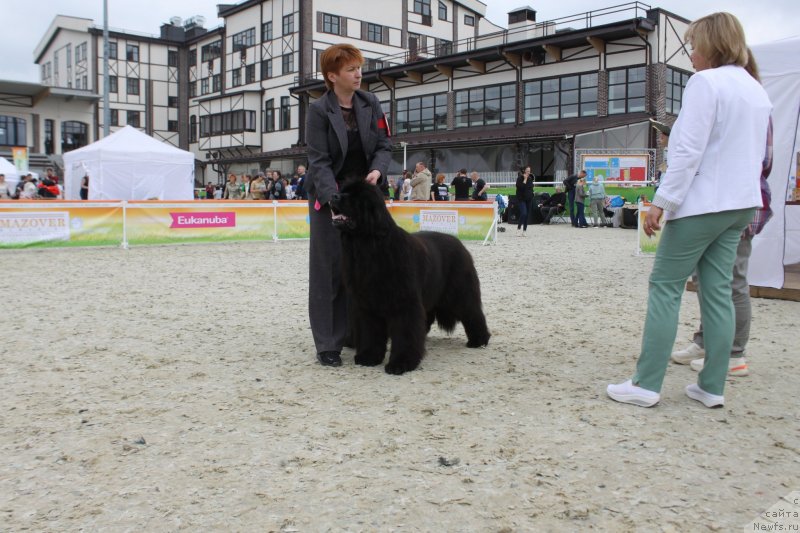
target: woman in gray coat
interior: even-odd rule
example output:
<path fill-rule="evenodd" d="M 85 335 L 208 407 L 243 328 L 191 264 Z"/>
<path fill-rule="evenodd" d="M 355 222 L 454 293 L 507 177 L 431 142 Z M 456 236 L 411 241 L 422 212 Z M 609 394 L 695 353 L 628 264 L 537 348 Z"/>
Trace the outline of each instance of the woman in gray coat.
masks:
<path fill-rule="evenodd" d="M 307 137 L 309 164 L 306 186 L 309 204 L 310 236 L 309 315 L 318 361 L 324 366 L 341 366 L 340 355 L 347 331 L 346 297 L 341 278 L 341 253 L 339 231 L 332 226 L 329 200 L 345 180 L 362 179 L 374 185 L 385 182 L 391 155 L 391 144 L 388 125 L 378 99 L 370 93 L 360 90 L 363 56 L 357 48 L 347 44 L 336 44 L 325 50 L 320 59 L 322 73 L 328 90 L 321 98 L 310 105 L 307 126 Z"/>

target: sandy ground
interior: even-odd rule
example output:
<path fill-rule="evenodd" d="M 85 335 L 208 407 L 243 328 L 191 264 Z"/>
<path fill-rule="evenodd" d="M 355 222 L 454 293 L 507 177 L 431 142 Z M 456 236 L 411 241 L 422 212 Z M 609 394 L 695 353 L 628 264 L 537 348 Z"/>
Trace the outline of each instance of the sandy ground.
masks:
<path fill-rule="evenodd" d="M 343 368 L 323 368 L 316 363 L 306 317 L 308 242 L 256 243 L 105 249 L 2 251 L 4 320 L 0 372 L 0 530 L 435 531 L 742 531 L 742 527 L 800 485 L 800 432 L 797 330 L 799 303 L 755 299 L 749 377 L 729 379 L 725 409 L 709 410 L 683 396 L 683 387 L 697 377 L 688 367 L 670 365 L 659 407 L 646 409 L 615 403 L 605 397 L 605 385 L 629 378 L 639 348 L 651 258 L 635 256 L 635 233 L 624 229 L 577 229 L 561 226 L 532 226 L 526 239 L 502 232 L 496 245 L 468 244 L 482 279 L 484 306 L 493 336 L 488 349 L 468 350 L 461 329 L 451 337 L 433 329 L 421 369 L 400 377 L 386 375 L 381 368 L 354 367 L 352 350 L 345 350 Z M 677 343 L 686 346 L 699 313 L 695 294 L 685 294 Z"/>

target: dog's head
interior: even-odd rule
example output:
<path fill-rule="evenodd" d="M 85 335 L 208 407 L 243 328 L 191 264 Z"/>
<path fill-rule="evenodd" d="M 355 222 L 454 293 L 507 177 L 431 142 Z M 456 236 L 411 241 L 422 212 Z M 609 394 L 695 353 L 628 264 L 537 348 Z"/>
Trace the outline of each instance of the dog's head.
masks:
<path fill-rule="evenodd" d="M 379 188 L 362 180 L 358 180 L 346 184 L 340 191 L 333 195 L 330 201 L 330 205 L 333 216 L 332 221 L 333 225 L 343 232 L 356 233 L 363 235 L 378 235 L 385 234 L 393 222 L 384 201 L 384 197 Z"/>

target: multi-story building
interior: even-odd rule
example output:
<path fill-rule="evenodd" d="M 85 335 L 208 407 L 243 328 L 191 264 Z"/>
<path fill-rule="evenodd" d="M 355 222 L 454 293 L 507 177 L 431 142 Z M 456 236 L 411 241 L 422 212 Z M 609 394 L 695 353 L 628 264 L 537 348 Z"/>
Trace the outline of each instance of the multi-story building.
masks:
<path fill-rule="evenodd" d="M 215 182 L 222 174 L 270 167 L 289 171 L 305 158 L 305 109 L 325 91 L 319 72 L 319 54 L 332 43 L 347 42 L 360 48 L 366 59 L 363 87 L 378 95 L 392 127 L 397 151 L 392 171 L 399 172 L 406 161 L 426 160 L 431 168 L 450 173 L 463 166 L 483 171 L 511 170 L 528 163 L 537 175 L 555 175 L 570 169 L 575 148 L 653 148 L 657 140 L 646 122 L 652 116 L 668 122 L 677 114 L 691 66 L 682 38 L 687 19 L 637 2 L 542 22 L 531 7 L 510 12 L 506 29 L 485 20 L 485 5 L 477 0 L 377 0 L 361 3 L 320 0 L 247 0 L 237 4 L 217 6 L 225 25 L 208 31 L 198 18 L 164 24 L 159 37 L 118 30 L 110 31 L 110 130 L 129 124 L 196 154 L 199 176 Z M 102 95 L 103 30 L 85 19 L 57 16 L 34 53 L 45 85 Z M 94 119 L 83 128 L 54 125 L 51 145 L 55 154 L 99 138 L 103 125 L 102 99 L 96 99 Z"/>

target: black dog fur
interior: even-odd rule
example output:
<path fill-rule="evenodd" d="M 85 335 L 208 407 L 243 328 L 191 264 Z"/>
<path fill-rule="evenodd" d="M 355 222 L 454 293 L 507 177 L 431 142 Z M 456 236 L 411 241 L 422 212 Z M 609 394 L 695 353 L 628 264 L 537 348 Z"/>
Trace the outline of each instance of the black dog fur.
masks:
<path fill-rule="evenodd" d="M 385 369 L 388 374 L 399 374 L 416 369 L 425 353 L 425 339 L 434 319 L 444 331 L 452 332 L 460 321 L 463 325 L 468 339 L 467 346 L 473 348 L 487 345 L 491 336 L 482 310 L 479 279 L 470 253 L 456 237 L 438 232 L 421 232 L 410 234 L 397 226 L 386 207 L 383 196 L 377 187 L 360 180 L 345 185 L 332 199 L 330 205 L 334 215 L 333 224 L 341 231 L 343 258 L 343 277 L 351 300 L 350 319 L 356 347 L 355 363 L 360 365 L 375 366 L 383 362 L 387 347 L 387 340 L 391 338 L 391 352 Z"/>

